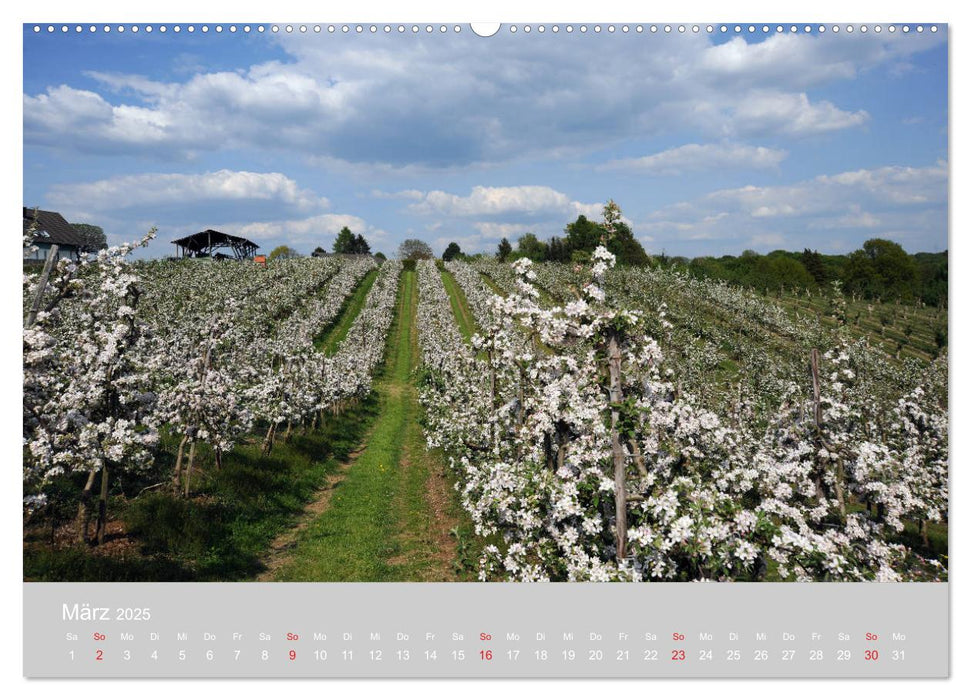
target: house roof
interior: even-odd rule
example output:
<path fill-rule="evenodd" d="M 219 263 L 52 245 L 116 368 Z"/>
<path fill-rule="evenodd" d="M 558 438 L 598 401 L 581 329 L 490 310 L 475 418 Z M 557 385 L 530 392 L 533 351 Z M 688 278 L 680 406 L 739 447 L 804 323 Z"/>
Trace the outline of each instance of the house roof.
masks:
<path fill-rule="evenodd" d="M 35 222 L 34 242 L 56 244 L 60 246 L 84 247 L 86 243 L 82 236 L 63 217 L 61 213 L 23 207 L 23 231 L 25 235 Z"/>

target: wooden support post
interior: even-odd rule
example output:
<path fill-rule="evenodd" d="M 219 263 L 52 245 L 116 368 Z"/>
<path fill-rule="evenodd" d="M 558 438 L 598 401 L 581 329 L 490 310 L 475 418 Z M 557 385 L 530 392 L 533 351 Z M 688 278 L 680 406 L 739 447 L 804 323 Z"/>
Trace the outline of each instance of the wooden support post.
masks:
<path fill-rule="evenodd" d="M 812 379 L 813 393 L 814 420 L 817 438 L 817 454 L 822 442 L 822 436 L 821 425 L 822 421 L 821 404 L 821 390 L 819 376 L 819 351 L 814 347 L 811 351 L 810 362 L 810 370 Z M 817 499 L 821 500 L 824 496 L 823 482 L 821 470 L 817 469 L 815 476 L 815 486 Z"/>
<path fill-rule="evenodd" d="M 618 406 L 623 402 L 621 367 L 622 356 L 616 334 L 611 334 L 608 345 L 608 359 L 610 378 L 611 424 L 611 442 L 614 471 L 617 559 L 619 563 L 626 559 L 627 553 L 627 506 L 626 483 L 626 460 L 619 430 L 620 414 Z"/>
<path fill-rule="evenodd" d="M 42 305 L 43 295 L 49 280 L 50 273 L 58 252 L 58 246 L 55 244 L 50 247 L 49 254 L 46 260 L 33 295 L 31 306 L 26 325 L 28 329 L 36 322 L 36 318 Z"/>

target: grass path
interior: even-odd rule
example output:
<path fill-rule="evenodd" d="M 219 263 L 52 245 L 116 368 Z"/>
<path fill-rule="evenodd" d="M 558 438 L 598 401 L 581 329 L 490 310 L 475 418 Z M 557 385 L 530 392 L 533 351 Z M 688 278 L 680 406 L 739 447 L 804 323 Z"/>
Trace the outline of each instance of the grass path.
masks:
<path fill-rule="evenodd" d="M 314 343 L 317 350 L 327 356 L 332 356 L 346 337 L 353 323 L 363 308 L 369 293 L 378 275 L 379 270 L 373 269 L 365 275 L 338 315 L 335 324 L 323 332 L 316 338 Z"/>
<path fill-rule="evenodd" d="M 468 343 L 477 330 L 475 321 L 467 302 L 464 293 L 452 274 L 442 266 L 440 270 L 442 281 L 450 300 L 450 304 L 459 329 L 464 339 Z"/>
<path fill-rule="evenodd" d="M 383 375 L 374 383 L 378 401 L 378 415 L 370 429 L 363 448 L 343 472 L 340 482 L 327 490 L 325 507 L 311 510 L 311 519 L 300 526 L 286 557 L 271 564 L 272 579 L 288 581 L 388 581 L 453 580 L 452 562 L 455 557 L 455 543 L 449 532 L 457 523 L 457 515 L 440 456 L 426 450 L 418 418 L 421 412 L 410 376 L 417 357 L 417 341 L 414 323 L 417 302 L 416 273 L 407 269 L 402 275 L 395 323 L 390 333 L 388 355 Z"/>

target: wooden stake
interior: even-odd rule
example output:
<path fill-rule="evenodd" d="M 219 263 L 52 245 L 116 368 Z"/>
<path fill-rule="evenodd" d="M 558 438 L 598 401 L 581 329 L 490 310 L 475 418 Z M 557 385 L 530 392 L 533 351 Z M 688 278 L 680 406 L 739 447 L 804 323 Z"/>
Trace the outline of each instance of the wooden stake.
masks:
<path fill-rule="evenodd" d="M 58 245 L 52 245 L 50 249 L 41 274 L 34 292 L 30 310 L 26 324 L 27 329 L 32 327 L 41 308 L 44 292 L 48 283 L 51 270 L 53 266 L 58 250 Z"/>
<path fill-rule="evenodd" d="M 622 357 L 616 335 L 612 333 L 608 345 L 608 360 L 610 376 L 611 426 L 611 439 L 614 470 L 617 559 L 620 563 L 627 557 L 627 508 L 626 485 L 626 461 L 619 431 L 620 414 L 618 407 L 623 401 L 621 366 Z"/>

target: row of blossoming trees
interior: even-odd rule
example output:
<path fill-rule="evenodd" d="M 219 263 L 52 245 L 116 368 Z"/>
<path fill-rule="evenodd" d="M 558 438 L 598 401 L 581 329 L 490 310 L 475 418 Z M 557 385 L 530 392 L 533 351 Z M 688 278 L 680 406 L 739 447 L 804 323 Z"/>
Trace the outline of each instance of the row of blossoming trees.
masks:
<path fill-rule="evenodd" d="M 211 446 L 218 469 L 222 455 L 258 426 L 264 431 L 263 451 L 269 454 L 279 431 L 317 422 L 324 413 L 370 392 L 372 374 L 383 357 L 402 265 L 386 262 L 379 270 L 371 257 L 286 260 L 268 266 L 165 261 L 134 263 L 127 257 L 136 246 L 148 244 L 151 234 L 138 243 L 108 249 L 78 262 L 61 260 L 42 274 L 24 274 L 24 489 L 27 514 L 43 508 L 60 481 L 84 479 L 77 517 L 77 537 L 87 541 L 95 519 L 94 540 L 101 543 L 105 533 L 107 500 L 113 479 L 120 475 L 153 474 L 157 468 L 161 432 L 179 440 L 174 470 L 163 478 L 174 492 L 189 496 L 199 444 Z M 362 309 L 336 351 L 328 357 L 315 349 L 314 340 L 332 325 L 354 289 L 368 273 L 377 275 Z"/>
<path fill-rule="evenodd" d="M 480 563 L 480 577 L 520 580 L 905 580 L 946 578 L 945 566 L 902 545 L 900 534 L 909 522 L 921 528 L 947 518 L 947 359 L 924 366 L 902 366 L 838 329 L 827 331 L 815 324 L 796 322 L 764 301 L 726 286 L 648 270 L 614 270 L 614 256 L 599 247 L 591 269 L 517 261 L 514 265 L 450 263 L 447 268 L 461 287 L 481 330 L 469 346 L 457 332 L 439 272 L 431 262 L 419 262 L 420 295 L 418 320 L 423 357 L 422 394 L 429 444 L 445 448 L 457 473 L 462 502 L 488 545 Z M 727 353 L 742 370 L 725 379 L 723 362 Z M 493 294 L 484 284 L 483 272 L 504 294 Z"/>

